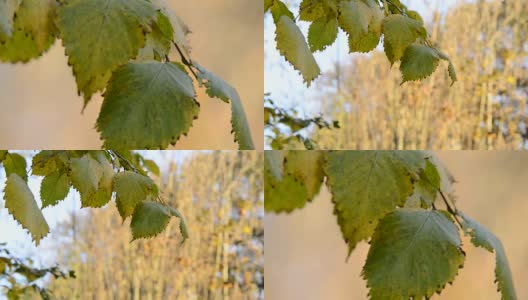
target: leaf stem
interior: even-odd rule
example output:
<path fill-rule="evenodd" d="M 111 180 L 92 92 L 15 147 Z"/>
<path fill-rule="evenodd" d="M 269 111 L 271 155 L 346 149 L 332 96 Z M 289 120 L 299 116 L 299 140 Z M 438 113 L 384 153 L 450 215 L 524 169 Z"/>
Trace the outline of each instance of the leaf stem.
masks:
<path fill-rule="evenodd" d="M 389 11 L 388 7 L 387 2 L 386 0 L 382 0 L 383 4 L 383 6 L 384 12 L 386 16 L 389 15 Z"/>
<path fill-rule="evenodd" d="M 446 206 L 447 211 L 451 214 L 460 227 L 461 228 L 463 228 L 461 223 L 458 219 L 458 211 L 456 207 L 453 202 L 453 207 L 450 205 L 448 200 L 446 196 L 443 192 L 440 187 L 435 186 L 426 176 L 425 178 L 427 182 L 427 183 L 435 189 L 436 189 L 439 194 L 440 194 L 442 199 Z M 436 208 L 433 200 L 432 206 L 435 211 L 437 209 Z"/>
<path fill-rule="evenodd" d="M 304 9 L 302 10 L 306 10 L 310 9 L 315 6 L 316 3 L 317 5 L 317 1 L 313 1 L 311 2 L 306 6 L 302 8 Z M 294 21 L 297 21 L 299 19 L 301 12 L 301 7 L 299 7 L 299 13 L 294 17 Z"/>
<path fill-rule="evenodd" d="M 117 151 L 113 150 L 108 150 L 108 152 L 112 154 L 116 157 L 121 161 L 126 163 L 130 169 L 134 171 L 136 173 L 140 174 L 140 173 L 135 166 L 134 166 L 123 156 Z"/>
<path fill-rule="evenodd" d="M 199 78 L 193 69 L 193 65 L 191 62 L 192 60 L 190 61 L 186 58 L 178 45 L 174 41 L 172 42 L 179 54 L 181 58 L 181 60 L 189 69 L 196 79 L 198 82 L 199 80 Z"/>
<path fill-rule="evenodd" d="M 406 15 L 404 11 L 402 10 L 390 0 L 384 0 L 385 3 L 388 3 L 395 7 L 402 15 Z"/>
<path fill-rule="evenodd" d="M 437 189 L 443 200 L 449 213 L 452 214 L 455 220 L 462 229 L 463 227 L 461 223 L 457 217 L 458 217 L 458 213 L 456 207 L 452 208 L 447 199 L 447 198 L 443 192 L 438 188 L 439 189 Z"/>

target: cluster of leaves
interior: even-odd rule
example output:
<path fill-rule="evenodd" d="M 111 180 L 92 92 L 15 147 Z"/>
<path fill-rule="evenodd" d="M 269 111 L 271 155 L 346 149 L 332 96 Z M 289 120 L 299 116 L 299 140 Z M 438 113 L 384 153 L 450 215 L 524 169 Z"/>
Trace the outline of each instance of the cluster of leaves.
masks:
<path fill-rule="evenodd" d="M 455 69 L 449 58 L 429 42 L 422 18 L 416 11 L 410 10 L 398 0 L 304 0 L 300 3 L 298 16 L 301 21 L 310 22 L 307 41 L 296 23 L 296 18 L 287 6 L 281 0 L 264 0 L 264 10 L 271 12 L 276 28 L 276 42 L 277 48 L 281 54 L 303 77 L 305 83 L 309 86 L 312 81 L 319 76 L 320 70 L 313 55 L 317 51 L 322 51 L 328 46 L 334 43 L 340 27 L 348 36 L 349 51 L 366 53 L 376 48 L 380 41 L 382 34 L 385 53 L 392 66 L 397 61 L 401 61 L 400 68 L 404 82 L 423 79 L 432 74 L 438 65 L 440 60 L 446 60 L 448 64 L 448 73 L 453 83 L 456 81 Z"/>
<path fill-rule="evenodd" d="M 74 297 L 72 291 L 86 299 L 99 299 L 104 295 L 108 299 L 264 299 L 264 289 L 263 154 L 256 151 L 208 151 L 195 154 L 181 161 L 167 163 L 167 171 L 157 185 L 167 204 L 175 205 L 185 217 L 193 234 L 184 247 L 179 248 L 177 224 L 169 224 L 166 230 L 153 240 L 139 240 L 130 244 L 126 226 L 115 226 L 122 218 L 112 209 L 98 209 L 60 224 L 54 233 L 57 243 L 53 243 L 51 251 L 60 249 L 57 260 L 68 263 L 79 275 L 75 281 L 52 281 L 49 286 L 58 299 L 70 299 Z M 138 270 L 133 273 L 135 280 L 130 280 L 131 273 L 122 270 Z M 101 251 L 102 244 L 111 251 Z M 73 230 L 76 239 L 70 239 Z"/>
<path fill-rule="evenodd" d="M 32 175 L 43 177 L 40 189 L 40 197 L 42 204 L 40 208 L 32 192 L 28 186 L 28 173 L 26 159 L 20 154 L 1 150 L 0 155 L 0 163 L 4 167 L 7 179 L 5 183 L 4 195 L 5 205 L 8 211 L 21 226 L 29 231 L 36 245 L 49 233 L 49 227 L 42 212 L 46 207 L 53 206 L 65 199 L 72 187 L 79 192 L 82 207 L 100 208 L 109 203 L 115 192 L 115 200 L 118 211 L 123 220 L 131 217 L 130 225 L 133 239 L 154 237 L 165 229 L 172 216 L 180 218 L 180 230 L 184 240 L 188 237 L 186 226 L 182 217 L 177 210 L 165 204 L 158 194 L 158 188 L 155 182 L 148 176 L 147 171 L 159 175 L 159 168 L 153 161 L 145 159 L 137 153 L 110 151 L 41 151 L 33 156 L 30 171 Z"/>
<path fill-rule="evenodd" d="M 376 50 L 368 55 L 355 57 L 351 62 L 339 67 L 339 74 L 326 74 L 328 78 L 339 77 L 340 90 L 335 88 L 337 84 L 334 80 L 321 80 L 317 83 L 318 97 L 324 97 L 323 108 L 326 117 L 339 120 L 343 128 L 338 131 L 315 133 L 311 136 L 317 141 L 321 149 L 469 149 L 524 149 L 528 138 L 528 132 L 525 125 L 528 121 L 528 112 L 523 108 L 528 98 L 528 70 L 525 65 L 528 49 L 525 45 L 528 29 L 525 15 L 528 15 L 528 6 L 525 0 L 493 1 L 458 1 L 443 13 L 436 16 L 426 23 L 439 47 L 454 54 L 451 58 L 457 69 L 457 75 L 464 80 L 463 86 L 449 87 L 449 79 L 440 72 L 433 73 L 426 84 L 412 84 L 400 89 L 401 75 L 390 71 L 384 53 Z M 425 10 L 434 11 L 437 2 L 424 2 L 422 6 Z"/>
<path fill-rule="evenodd" d="M 205 86 L 208 95 L 232 104 L 232 131 L 241 149 L 254 149 L 245 114 L 238 94 L 235 89 L 218 77 L 190 59 L 190 50 L 186 37 L 190 29 L 160 0 L 0 0 L 0 61 L 11 62 L 26 62 L 41 55 L 48 50 L 57 38 L 61 39 L 76 80 L 79 95 L 83 94 L 85 107 L 94 93 L 103 91 L 104 101 L 96 125 L 106 149 L 138 149 L 167 148 L 169 144 L 175 144 L 180 137 L 187 134 L 194 120 L 198 118 L 199 108 L 191 74 L 200 86 Z M 179 61 L 170 61 L 169 55 L 173 46 L 180 55 Z"/>
<path fill-rule="evenodd" d="M 62 279 L 75 278 L 75 273 L 72 271 L 64 272 L 56 266 L 48 268 L 35 268 L 31 259 L 21 259 L 14 256 L 6 247 L 6 243 L 0 243 L 0 286 L 5 290 L 4 294 L 8 299 L 13 300 L 24 299 L 30 293 L 36 293 L 40 295 L 43 300 L 52 299 L 52 293 L 48 288 L 39 286 L 36 282 L 51 275 L 55 279 L 64 278 Z"/>
<path fill-rule="evenodd" d="M 299 143 L 303 145 L 306 150 L 313 150 L 318 148 L 316 141 L 303 135 L 301 131 L 305 130 L 315 125 L 318 129 L 336 129 L 340 128 L 337 120 L 330 123 L 321 116 L 319 116 L 312 118 L 304 118 L 298 117 L 298 113 L 295 109 L 289 110 L 283 109 L 275 105 L 274 101 L 272 99 L 265 97 L 264 100 L 264 121 L 265 129 L 271 132 L 274 135 L 266 135 L 266 137 L 273 150 L 282 150 L 288 148 L 293 143 Z M 285 130 L 290 134 L 285 134 Z"/>
<path fill-rule="evenodd" d="M 435 292 L 440 293 L 447 283 L 452 283 L 464 262 L 465 256 L 459 234 L 460 230 L 470 236 L 473 244 L 478 247 L 482 247 L 496 255 L 496 282 L 504 300 L 516 299 L 510 268 L 501 242 L 495 235 L 460 211 L 456 209 L 452 188 L 453 178 L 442 164 L 431 154 L 421 151 L 265 151 L 265 210 L 269 212 L 289 212 L 302 207 L 314 198 L 324 181 L 331 192 L 334 211 L 344 239 L 349 246 L 349 255 L 360 241 L 369 240 L 370 248 L 361 276 L 367 281 L 370 299 L 429 299 Z M 437 209 L 437 198 L 445 205 L 446 209 Z"/>

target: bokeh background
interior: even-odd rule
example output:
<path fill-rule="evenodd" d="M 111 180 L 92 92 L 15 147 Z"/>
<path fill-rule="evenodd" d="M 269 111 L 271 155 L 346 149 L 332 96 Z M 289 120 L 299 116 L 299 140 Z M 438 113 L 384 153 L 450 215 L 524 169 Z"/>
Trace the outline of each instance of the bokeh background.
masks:
<path fill-rule="evenodd" d="M 77 279 L 56 279 L 46 278 L 35 283 L 41 286 L 49 287 L 57 299 L 127 299 L 176 300 L 223 299 L 264 300 L 264 286 L 263 169 L 263 154 L 256 151 L 139 151 L 145 158 L 154 160 L 160 168 L 161 176 L 150 175 L 160 188 L 160 196 L 166 203 L 179 210 L 185 218 L 190 237 L 182 245 L 178 219 L 172 218 L 167 228 L 155 238 L 131 241 L 130 218 L 123 223 L 113 201 L 100 209 L 80 208 L 80 195 L 72 188 L 66 199 L 56 206 L 43 209 L 43 213 L 50 226 L 50 232 L 37 248 L 28 233 L 8 213 L 4 206 L 3 193 L 6 173 L 0 167 L 0 243 L 5 242 L 13 255 L 19 258 L 31 258 L 34 266 L 47 267 L 57 264 L 64 270 L 75 270 Z M 28 183 L 38 203 L 41 177 L 30 176 Z M 19 151 L 30 161 L 36 151 Z M 0 287 L 0 299 L 5 299 L 5 289 Z M 30 294 L 25 299 L 41 299 Z M 25 283 L 22 276 L 19 283 Z M 3 279 L 0 275 L 0 286 Z"/>
<path fill-rule="evenodd" d="M 320 149 L 341 150 L 368 149 L 414 149 L 469 150 L 526 149 L 528 145 L 528 117 L 526 104 L 528 100 L 528 2 L 524 0 L 491 0 L 487 1 L 463 0 L 402 0 L 410 9 L 418 11 L 423 17 L 431 42 L 450 57 L 456 69 L 458 80 L 452 87 L 447 74 L 447 63 L 440 63 L 434 74 L 421 82 L 410 82 L 400 85 L 402 81 L 398 63 L 391 67 L 381 44 L 369 54 L 356 53 L 348 54 L 347 35 L 340 30 L 336 43 L 322 52 L 317 52 L 315 56 L 323 74 L 308 88 L 303 84 L 301 76 L 279 54 L 275 45 L 275 27 L 269 12 L 265 18 L 265 90 L 277 105 L 283 108 L 293 108 L 302 116 L 318 116 L 321 112 L 327 120 L 339 121 L 341 129 L 306 130 L 301 133 L 316 140 Z M 295 12 L 301 0 L 287 0 Z M 298 22 L 303 32 L 307 34 L 309 22 Z M 303 149 L 302 144 L 289 145 L 288 149 Z"/>
<path fill-rule="evenodd" d="M 266 214 L 265 227 L 266 278 L 267 282 L 266 295 L 270 300 L 295 299 L 313 300 L 324 299 L 344 300 L 355 299 L 367 299 L 367 289 L 360 275 L 368 250 L 367 242 L 361 242 L 346 263 L 347 247 L 343 240 L 332 209 L 330 194 L 324 187 L 321 193 L 307 206 L 288 215 Z M 455 192 L 458 197 L 457 208 L 488 228 L 501 239 L 510 263 L 518 299 L 528 299 L 528 286 L 525 284 L 528 278 L 528 240 L 525 235 L 528 224 L 528 153 L 509 151 L 441 151 L 435 153 L 453 174 L 458 182 L 455 186 Z M 448 285 L 439 297 L 436 293 L 432 299 L 466 299 L 495 300 L 500 299 L 494 280 L 495 256 L 483 249 L 473 247 L 469 240 L 463 236 L 463 242 L 467 254 L 464 267 L 459 273 L 452 286 Z"/>
<path fill-rule="evenodd" d="M 98 149 L 102 144 L 94 127 L 102 102 L 100 95 L 94 96 L 82 115 L 83 99 L 77 95 L 76 84 L 60 41 L 56 41 L 48 53 L 38 59 L 26 64 L 13 65 L 0 63 L 0 145 L 5 149 Z M 192 58 L 234 86 L 239 92 L 247 115 L 255 146 L 258 150 L 263 148 L 263 123 L 262 114 L 263 76 L 262 3 L 258 1 L 236 0 L 206 0 L 194 1 L 166 0 L 174 11 L 190 28 L 192 33 L 189 37 L 192 50 Z M 231 112 L 229 105 L 217 99 L 210 99 L 202 90 L 198 88 L 198 101 L 202 104 L 199 119 L 195 121 L 187 137 L 182 137 L 175 147 L 179 149 L 238 149 L 232 137 L 230 120 Z"/>

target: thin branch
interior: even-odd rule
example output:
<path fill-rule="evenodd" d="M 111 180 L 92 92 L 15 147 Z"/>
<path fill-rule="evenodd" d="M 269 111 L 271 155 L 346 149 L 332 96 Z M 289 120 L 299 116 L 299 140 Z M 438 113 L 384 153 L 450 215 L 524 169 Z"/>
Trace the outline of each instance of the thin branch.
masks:
<path fill-rule="evenodd" d="M 157 198 L 158 202 L 166 205 L 166 203 L 158 194 Z"/>
<path fill-rule="evenodd" d="M 461 228 L 463 228 L 461 223 L 458 219 L 458 212 L 456 207 L 453 202 L 453 207 L 450 205 L 448 200 L 446 196 L 440 188 L 440 187 L 435 186 L 426 176 L 424 177 L 428 184 L 436 190 L 441 196 L 446 206 L 447 211 L 451 214 L 460 227 Z M 432 205 L 433 209 L 437 210 L 436 209 L 436 208 L 433 201 Z"/>
<path fill-rule="evenodd" d="M 447 198 L 443 192 L 442 192 L 439 188 L 437 189 L 446 206 L 448 211 L 455 214 L 457 213 L 457 211 L 456 207 L 454 208 L 452 208 L 447 199 Z"/>
<path fill-rule="evenodd" d="M 385 3 L 388 3 L 395 7 L 402 15 L 406 15 L 404 11 L 403 11 L 396 5 L 390 0 L 384 0 Z"/>
<path fill-rule="evenodd" d="M 117 165 L 116 164 L 116 159 L 117 161 L 119 160 L 117 156 L 110 150 L 105 150 L 106 153 L 110 156 L 111 162 L 113 166 L 113 168 L 118 169 Z"/>
<path fill-rule="evenodd" d="M 308 5 L 304 7 L 304 10 L 306 10 L 310 9 L 315 6 L 318 2 L 317 0 L 313 0 L 313 1 L 308 4 Z M 299 6 L 299 13 L 294 18 L 295 22 L 296 21 L 299 19 L 301 11 L 301 9 Z"/>
<path fill-rule="evenodd" d="M 462 229 L 463 227 L 461 223 L 458 219 L 458 213 L 456 207 L 453 209 L 449 203 L 446 196 L 445 195 L 439 188 L 438 191 L 445 204 L 448 211 L 448 212 L 452 214 L 455 220 Z"/>
<path fill-rule="evenodd" d="M 125 162 L 128 166 L 131 169 L 136 173 L 140 174 L 140 173 L 135 166 L 131 164 L 128 160 L 117 151 L 113 150 L 108 150 L 109 153 L 113 153 L 119 160 L 120 161 Z"/>
<path fill-rule="evenodd" d="M 182 51 L 178 45 L 173 40 L 173 44 L 177 50 L 180 56 L 183 63 L 184 64 L 189 68 L 191 72 L 198 81 L 199 81 L 199 78 L 193 69 L 193 65 L 191 62 L 192 60 L 190 61 L 185 57 Z"/>

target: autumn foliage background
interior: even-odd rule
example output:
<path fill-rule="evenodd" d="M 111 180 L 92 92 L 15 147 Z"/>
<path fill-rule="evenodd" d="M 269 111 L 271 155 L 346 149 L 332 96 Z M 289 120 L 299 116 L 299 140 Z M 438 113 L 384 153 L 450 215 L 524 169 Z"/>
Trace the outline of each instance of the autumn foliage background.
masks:
<path fill-rule="evenodd" d="M 402 80 L 397 64 L 391 67 L 381 47 L 368 54 L 352 54 L 336 62 L 336 68 L 317 79 L 313 95 L 303 101 L 303 107 L 313 104 L 318 107 L 326 119 L 339 121 L 341 129 L 315 131 L 309 134 L 318 144 L 321 149 L 482 149 L 521 149 L 527 146 L 528 61 L 528 3 L 524 0 L 492 1 L 474 1 L 460 0 L 442 12 L 437 10 L 443 1 L 404 1 L 410 9 L 420 6 L 425 19 L 431 42 L 450 57 L 456 69 L 458 80 L 452 87 L 443 62 L 432 75 L 421 82 L 410 82 L 400 85 Z M 290 145 L 290 149 L 302 149 L 302 145 Z M 290 66 L 287 74 L 295 74 Z M 281 97 L 272 93 L 271 98 Z"/>
<path fill-rule="evenodd" d="M 128 220 L 124 223 L 112 203 L 101 209 L 73 209 L 64 221 L 52 227 L 50 234 L 35 251 L 34 264 L 47 266 L 57 262 L 61 268 L 75 271 L 76 279 L 48 279 L 38 283 L 49 288 L 57 299 L 213 299 L 263 299 L 264 291 L 263 170 L 263 154 L 255 151 L 202 151 L 198 152 L 162 151 L 140 151 L 149 158 L 155 157 L 161 171 L 161 176 L 150 175 L 159 186 L 160 197 L 184 216 L 190 236 L 183 244 L 179 228 L 179 220 L 174 218 L 163 232 L 155 238 L 132 241 Z M 69 207 L 80 200 L 78 195 L 70 190 L 70 196 L 60 204 Z M 7 243 L 16 255 L 21 245 Z M 44 210 L 45 215 L 50 211 Z"/>
<path fill-rule="evenodd" d="M 168 171 L 157 179 L 163 197 L 169 205 L 173 205 L 185 216 L 191 236 L 182 246 L 177 222 L 171 222 L 166 230 L 159 236 L 151 240 L 143 240 L 130 243 L 131 238 L 128 228 L 121 225 L 121 220 L 115 209 L 92 210 L 88 215 L 81 216 L 61 227 L 62 239 L 57 249 L 61 264 L 74 269 L 77 275 L 77 280 L 58 280 L 49 286 L 56 295 L 65 299 L 77 298 L 82 299 L 263 299 L 264 271 L 263 240 L 264 234 L 263 230 L 262 155 L 252 151 L 237 152 L 218 152 L 195 155 L 181 164 L 165 162 L 169 165 Z"/>

